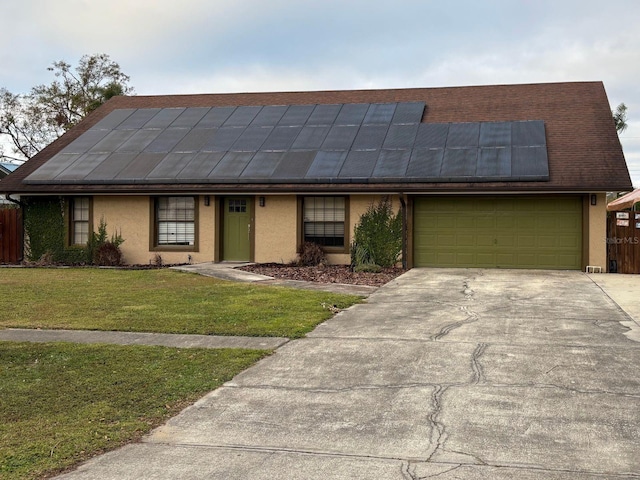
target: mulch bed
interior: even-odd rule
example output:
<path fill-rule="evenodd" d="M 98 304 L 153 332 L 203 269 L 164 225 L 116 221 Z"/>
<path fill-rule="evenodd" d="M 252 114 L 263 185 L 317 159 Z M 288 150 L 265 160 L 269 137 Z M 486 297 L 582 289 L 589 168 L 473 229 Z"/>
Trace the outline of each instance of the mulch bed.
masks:
<path fill-rule="evenodd" d="M 280 279 L 308 281 L 322 283 L 335 283 L 359 285 L 382 286 L 395 278 L 405 272 L 400 268 L 393 267 L 383 269 L 380 273 L 360 272 L 361 273 L 353 272 L 349 266 L 341 265 L 333 265 L 313 267 L 280 264 L 276 263 L 267 263 L 263 264 L 256 264 L 240 267 L 239 269 Z"/>

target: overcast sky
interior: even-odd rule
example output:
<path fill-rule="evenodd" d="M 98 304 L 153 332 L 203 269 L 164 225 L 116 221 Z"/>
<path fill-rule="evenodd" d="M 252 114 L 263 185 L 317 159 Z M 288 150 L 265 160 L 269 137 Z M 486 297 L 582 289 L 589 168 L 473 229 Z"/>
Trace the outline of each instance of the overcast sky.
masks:
<path fill-rule="evenodd" d="M 35 84 L 48 83 L 54 78 L 46 68 L 56 59 L 75 64 L 83 54 L 108 53 L 130 77 L 137 94 L 210 93 L 226 92 L 425 87 L 598 80 L 604 83 L 612 109 L 622 101 L 628 106 L 628 129 L 620 136 L 635 187 L 640 187 L 640 2 L 636 0 L 393 0 L 313 0 L 170 0 L 0 0 L 2 38 L 0 45 L 0 85 L 15 93 L 27 93 Z"/>

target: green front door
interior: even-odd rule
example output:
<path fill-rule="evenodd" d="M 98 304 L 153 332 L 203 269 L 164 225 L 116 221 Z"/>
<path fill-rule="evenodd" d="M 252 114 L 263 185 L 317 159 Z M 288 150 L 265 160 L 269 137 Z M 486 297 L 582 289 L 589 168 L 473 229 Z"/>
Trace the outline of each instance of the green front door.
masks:
<path fill-rule="evenodd" d="M 222 260 L 227 261 L 251 261 L 251 198 L 247 197 L 230 197 L 224 199 L 223 210 L 223 223 Z"/>
<path fill-rule="evenodd" d="M 582 200 L 579 196 L 565 197 L 543 197 L 508 196 L 504 197 L 417 197 L 414 202 L 414 262 L 415 266 L 557 269 L 580 269 L 582 261 Z"/>

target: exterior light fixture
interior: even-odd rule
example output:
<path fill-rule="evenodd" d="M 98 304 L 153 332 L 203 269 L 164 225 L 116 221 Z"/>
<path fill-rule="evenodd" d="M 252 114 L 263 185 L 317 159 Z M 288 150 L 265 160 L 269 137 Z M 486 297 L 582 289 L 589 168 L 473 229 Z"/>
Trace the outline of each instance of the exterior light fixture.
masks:
<path fill-rule="evenodd" d="M 264 207 L 266 201 L 264 196 L 260 196 L 259 199 L 259 205 L 260 207 Z"/>
<path fill-rule="evenodd" d="M 204 196 L 204 204 L 205 206 L 209 206 L 210 204 L 210 197 L 211 196 L 208 195 Z"/>
<path fill-rule="evenodd" d="M 595 194 L 591 194 L 590 197 L 590 204 L 593 206 L 597 205 L 597 195 Z"/>

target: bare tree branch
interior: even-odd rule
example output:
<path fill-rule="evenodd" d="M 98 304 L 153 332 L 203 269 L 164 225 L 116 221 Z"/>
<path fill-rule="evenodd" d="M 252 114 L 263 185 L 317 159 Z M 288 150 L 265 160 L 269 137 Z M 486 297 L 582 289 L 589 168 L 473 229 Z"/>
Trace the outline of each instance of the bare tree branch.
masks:
<path fill-rule="evenodd" d="M 47 69 L 54 74 L 55 79 L 48 85 L 35 85 L 28 94 L 14 94 L 0 87 L 0 137 L 7 137 L 13 146 L 13 153 L 29 159 L 76 124 L 92 111 L 113 96 L 132 94 L 135 90 L 128 84 L 130 77 L 121 72 L 119 65 L 106 54 L 83 55 L 75 69 L 64 60 L 55 62 Z"/>

